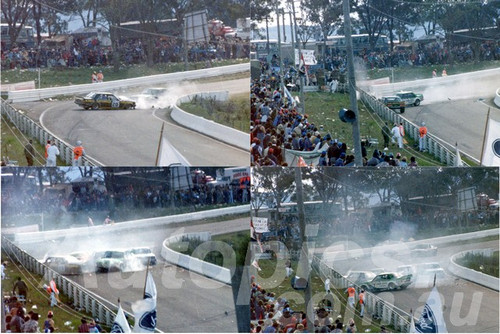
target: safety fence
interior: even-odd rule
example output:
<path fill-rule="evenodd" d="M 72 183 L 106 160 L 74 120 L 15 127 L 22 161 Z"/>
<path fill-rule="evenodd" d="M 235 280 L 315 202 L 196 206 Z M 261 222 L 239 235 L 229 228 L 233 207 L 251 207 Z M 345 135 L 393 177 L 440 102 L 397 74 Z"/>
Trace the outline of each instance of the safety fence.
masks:
<path fill-rule="evenodd" d="M 358 88 L 362 102 L 382 118 L 387 121 L 398 124 L 402 123 L 405 131 L 405 135 L 418 142 L 420 137 L 419 130 L 419 126 L 403 118 L 402 115 L 395 112 L 386 106 L 380 101 L 373 96 Z M 445 147 L 438 138 L 428 133 L 424 140 L 424 144 L 429 154 L 430 154 L 442 163 L 448 166 L 454 166 L 456 163 L 457 155 L 451 150 Z M 479 163 L 480 162 L 470 156 L 469 158 Z M 464 166 L 470 166 L 464 162 L 462 162 Z"/>
<path fill-rule="evenodd" d="M 13 107 L 8 103 L 2 99 L 1 102 L 1 114 L 7 118 L 12 123 L 29 139 L 33 139 L 39 142 L 43 147 L 48 140 L 52 140 L 56 137 L 31 119 Z M 72 165 L 73 155 L 73 149 L 74 147 L 59 139 L 57 139 L 55 144 L 58 148 L 60 152 L 59 158 L 68 165 Z M 82 159 L 82 166 L 93 166 L 98 165 L 88 158 L 84 156 Z"/>
<path fill-rule="evenodd" d="M 60 292 L 69 297 L 73 307 L 84 310 L 94 318 L 99 318 L 102 323 L 111 327 L 115 319 L 116 313 L 103 303 L 102 299 L 98 298 L 95 294 L 64 276 L 56 272 L 39 261 L 4 237 L 2 237 L 2 250 L 21 264 L 24 268 L 33 273 L 43 276 L 44 281 L 48 283 L 53 278 Z M 128 315 L 133 318 L 133 315 L 129 314 Z"/>
<path fill-rule="evenodd" d="M 403 333 L 408 333 L 410 328 L 410 320 L 411 315 L 373 294 L 365 290 L 364 304 L 365 302 L 365 312 L 373 318 L 380 319 L 381 324 L 393 327 L 395 331 Z M 339 289 L 344 289 L 351 284 L 356 287 L 357 291 L 360 291 L 360 287 L 351 282 L 338 272 L 328 266 L 318 257 L 314 255 L 312 262 L 312 268 L 317 271 L 324 283 L 328 278 L 332 287 Z"/>

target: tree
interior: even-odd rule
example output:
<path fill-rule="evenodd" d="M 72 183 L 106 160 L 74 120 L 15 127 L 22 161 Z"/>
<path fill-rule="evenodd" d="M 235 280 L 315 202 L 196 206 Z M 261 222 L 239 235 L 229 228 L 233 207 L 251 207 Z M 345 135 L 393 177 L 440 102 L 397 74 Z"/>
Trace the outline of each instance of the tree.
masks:
<path fill-rule="evenodd" d="M 11 45 L 15 44 L 20 32 L 29 16 L 31 0 L 2 0 L 1 4 L 1 8 L 3 19 L 2 21 L 7 23 L 9 30 L 9 36 Z"/>
<path fill-rule="evenodd" d="M 387 19 L 387 15 L 385 14 L 385 10 L 389 5 L 388 0 L 353 0 L 353 9 L 357 14 L 366 34 L 368 34 L 369 42 L 371 49 L 375 51 L 375 46 L 380 34 L 386 25 Z"/>
<path fill-rule="evenodd" d="M 254 187 L 253 191 L 259 191 L 272 193 L 278 212 L 281 206 L 281 202 L 285 195 L 293 190 L 294 172 L 293 168 L 269 167 L 265 167 L 263 168 L 253 168 L 253 177 L 252 179 L 255 184 L 260 186 L 260 190 Z"/>
<path fill-rule="evenodd" d="M 340 23 L 342 15 L 342 1 L 318 0 L 306 0 L 302 2 L 302 7 L 306 13 L 307 19 L 311 22 L 316 24 L 320 27 L 323 37 L 323 41 L 324 45 L 323 50 L 323 59 L 325 56 L 327 37 L 334 32 L 335 28 L 337 28 Z"/>

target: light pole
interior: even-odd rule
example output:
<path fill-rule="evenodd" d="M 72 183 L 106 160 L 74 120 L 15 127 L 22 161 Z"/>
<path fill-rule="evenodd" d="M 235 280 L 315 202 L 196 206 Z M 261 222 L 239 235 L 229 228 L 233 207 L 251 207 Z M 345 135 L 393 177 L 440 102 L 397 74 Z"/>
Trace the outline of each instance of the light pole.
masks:
<path fill-rule="evenodd" d="M 299 64 L 300 66 L 300 61 L 302 53 L 301 46 L 301 42 L 299 41 L 299 37 L 297 31 L 297 17 L 296 19 L 294 0 L 290 0 L 292 5 L 292 9 L 294 21 L 294 28 L 295 36 L 298 48 Z M 298 76 L 300 77 L 300 101 L 302 108 L 302 114 L 305 114 L 306 110 L 305 109 L 305 104 L 303 88 L 304 84 L 304 79 L 302 76 Z"/>
<path fill-rule="evenodd" d="M 359 121 L 359 116 L 356 93 L 356 85 L 353 58 L 353 51 L 351 33 L 351 26 L 350 15 L 349 0 L 343 0 L 343 5 L 344 23 L 346 46 L 347 57 L 348 73 L 349 93 L 351 109 L 354 113 L 354 120 L 352 124 L 353 143 L 355 156 L 355 162 L 356 166 L 363 166 L 362 158 L 360 134 Z"/>

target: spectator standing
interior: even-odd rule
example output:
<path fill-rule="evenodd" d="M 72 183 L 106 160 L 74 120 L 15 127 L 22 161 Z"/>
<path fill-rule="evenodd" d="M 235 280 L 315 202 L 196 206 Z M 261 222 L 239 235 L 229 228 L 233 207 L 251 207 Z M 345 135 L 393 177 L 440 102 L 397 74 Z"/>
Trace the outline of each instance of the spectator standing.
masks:
<path fill-rule="evenodd" d="M 362 288 L 358 297 L 360 308 L 360 317 L 363 317 L 364 315 L 364 302 L 365 292 Z"/>
<path fill-rule="evenodd" d="M 26 333 L 38 333 L 40 332 L 38 320 L 39 320 L 39 314 L 37 313 L 32 313 L 29 320 L 22 326 L 22 331 Z"/>
<path fill-rule="evenodd" d="M 59 149 L 58 148 L 55 144 L 55 142 L 54 141 L 53 145 L 50 145 L 47 150 L 47 161 L 46 166 L 49 167 L 56 167 L 57 157 L 60 153 Z"/>
<path fill-rule="evenodd" d="M 347 290 L 348 298 L 348 305 L 352 308 L 354 308 L 355 296 L 355 288 L 351 285 L 350 285 Z"/>
<path fill-rule="evenodd" d="M 77 141 L 76 143 L 77 147 L 76 145 L 73 149 L 74 158 L 73 156 L 73 161 L 72 165 L 75 166 L 81 166 L 82 164 L 82 157 L 85 156 L 85 151 L 81 141 Z"/>
<path fill-rule="evenodd" d="M 435 78 L 437 77 L 437 71 L 435 68 L 432 72 L 432 77 Z"/>
<path fill-rule="evenodd" d="M 385 124 L 382 129 L 382 134 L 384 141 L 384 148 L 388 148 L 389 145 L 390 135 L 391 132 L 388 126 L 388 124 L 386 121 Z"/>
<path fill-rule="evenodd" d="M 97 81 L 98 83 L 102 83 L 104 79 L 104 77 L 102 71 L 99 71 L 97 74 Z"/>
<path fill-rule="evenodd" d="M 27 301 L 27 298 L 28 288 L 26 284 L 21 278 L 22 277 L 18 277 L 16 282 L 14 283 L 12 291 L 13 295 L 15 295 L 15 292 L 17 289 L 19 297 L 20 296 L 24 296 L 24 297 Z"/>
<path fill-rule="evenodd" d="M 47 160 L 48 156 L 48 150 L 51 145 L 51 141 L 49 140 L 47 140 L 47 142 L 45 146 L 45 157 Z"/>
<path fill-rule="evenodd" d="M 6 262 L 3 262 L 0 267 L 1 277 L 2 280 L 6 278 L 5 270 L 7 265 L 6 266 Z"/>
<path fill-rule="evenodd" d="M 97 75 L 96 71 L 94 71 L 91 76 L 91 82 L 93 83 L 97 83 Z"/>
<path fill-rule="evenodd" d="M 425 122 L 423 122 L 422 121 L 421 126 L 419 129 L 419 151 L 423 152 L 425 149 L 425 141 L 427 134 L 427 127 L 425 126 Z"/>
<path fill-rule="evenodd" d="M 28 143 L 25 145 L 24 149 L 24 153 L 27 161 L 27 165 L 29 166 L 33 166 L 33 161 L 35 152 L 34 151 L 34 147 L 32 146 L 33 142 L 31 139 L 30 139 Z"/>
<path fill-rule="evenodd" d="M 447 76 L 447 72 L 445 68 L 442 70 L 442 77 L 446 77 Z"/>
<path fill-rule="evenodd" d="M 393 143 L 397 141 L 398 145 L 399 148 L 403 148 L 403 142 L 399 126 L 395 123 L 391 131 L 392 135 L 392 141 Z"/>

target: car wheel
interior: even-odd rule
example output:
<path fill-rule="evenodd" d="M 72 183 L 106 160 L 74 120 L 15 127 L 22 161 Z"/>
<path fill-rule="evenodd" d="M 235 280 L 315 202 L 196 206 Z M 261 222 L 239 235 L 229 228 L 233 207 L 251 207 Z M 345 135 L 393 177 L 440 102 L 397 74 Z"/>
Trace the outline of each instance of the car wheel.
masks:
<path fill-rule="evenodd" d="M 401 108 L 400 109 L 400 113 L 404 113 L 405 112 L 405 108 L 403 107 Z"/>
<path fill-rule="evenodd" d="M 395 290 L 397 287 L 395 284 L 391 282 L 388 286 L 389 290 Z"/>
<path fill-rule="evenodd" d="M 127 104 L 126 106 L 125 104 L 125 109 L 128 110 L 132 107 L 131 106 Z"/>
<path fill-rule="evenodd" d="M 93 111 L 94 110 L 98 110 L 99 109 L 99 105 L 96 103 L 95 102 L 92 106 Z"/>
<path fill-rule="evenodd" d="M 121 272 L 125 271 L 126 267 L 124 263 L 121 263 L 119 267 L 119 269 Z"/>
<path fill-rule="evenodd" d="M 420 100 L 418 99 L 416 99 L 414 103 L 414 106 L 419 106 L 420 104 Z"/>

